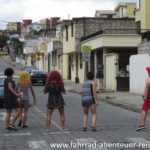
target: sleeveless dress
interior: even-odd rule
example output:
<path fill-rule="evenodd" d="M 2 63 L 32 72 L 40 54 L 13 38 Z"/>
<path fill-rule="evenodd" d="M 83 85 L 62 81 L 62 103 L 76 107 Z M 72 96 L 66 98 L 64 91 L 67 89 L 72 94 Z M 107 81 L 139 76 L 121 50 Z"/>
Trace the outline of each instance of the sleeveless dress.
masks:
<path fill-rule="evenodd" d="M 49 93 L 47 105 L 48 109 L 59 109 L 64 107 L 65 103 L 63 98 L 62 93 L 66 91 L 65 90 L 64 87 L 61 86 L 55 83 L 49 83 L 45 86 L 44 91 L 44 92 Z"/>
<path fill-rule="evenodd" d="M 32 86 L 31 83 L 30 83 L 26 85 L 22 85 L 18 83 L 16 87 L 18 87 L 20 93 L 22 93 L 22 96 L 20 98 L 20 103 L 21 105 L 28 104 L 29 104 L 29 98 L 30 100 L 29 95 L 29 88 Z"/>
<path fill-rule="evenodd" d="M 11 79 L 7 79 L 7 77 L 4 81 L 4 108 L 9 109 L 19 108 L 19 104 L 17 100 L 17 98 L 8 88 L 8 84 L 11 83 L 14 90 L 15 90 L 15 82 Z"/>
<path fill-rule="evenodd" d="M 88 107 L 96 103 L 95 102 L 93 95 L 92 84 L 92 80 L 88 80 L 84 82 L 82 86 L 82 106 L 84 106 Z"/>
<path fill-rule="evenodd" d="M 142 110 L 146 110 L 150 108 L 150 90 L 149 88 L 148 93 L 146 100 L 144 102 L 143 107 L 142 105 Z"/>

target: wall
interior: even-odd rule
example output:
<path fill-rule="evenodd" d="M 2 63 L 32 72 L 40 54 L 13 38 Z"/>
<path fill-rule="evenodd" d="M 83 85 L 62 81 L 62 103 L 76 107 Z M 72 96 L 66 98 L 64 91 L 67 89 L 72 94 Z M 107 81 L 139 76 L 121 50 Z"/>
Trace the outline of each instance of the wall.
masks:
<path fill-rule="evenodd" d="M 150 29 L 150 18 L 149 20 L 150 16 L 150 0 L 141 0 L 141 8 L 137 10 L 136 11 L 136 21 L 141 21 L 141 29 Z"/>
<path fill-rule="evenodd" d="M 63 53 L 68 53 L 76 51 L 75 50 L 75 33 L 72 38 L 71 33 L 71 25 L 72 24 L 68 25 L 68 41 L 66 41 L 66 27 L 64 27 L 63 32 Z"/>
<path fill-rule="evenodd" d="M 63 70 L 62 68 L 63 72 L 63 77 L 64 79 L 68 79 L 68 55 L 63 55 L 63 59 L 62 57 L 63 61 Z"/>
<path fill-rule="evenodd" d="M 127 6 L 127 16 L 130 18 L 135 18 L 134 12 L 136 7 L 136 3 L 128 3 Z"/>
<path fill-rule="evenodd" d="M 143 94 L 144 89 L 145 85 L 145 81 L 147 76 L 148 76 L 145 68 L 148 66 L 150 66 L 150 56 L 147 54 L 143 54 L 139 55 L 134 55 L 130 57 L 130 92 L 135 93 Z"/>

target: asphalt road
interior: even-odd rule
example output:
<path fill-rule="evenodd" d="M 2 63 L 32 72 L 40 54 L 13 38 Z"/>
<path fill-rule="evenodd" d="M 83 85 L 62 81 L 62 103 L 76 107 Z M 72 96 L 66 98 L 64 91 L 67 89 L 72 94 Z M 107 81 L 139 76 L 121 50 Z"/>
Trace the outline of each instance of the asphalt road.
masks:
<path fill-rule="evenodd" d="M 107 104 L 101 102 L 97 110 L 98 117 L 97 122 L 97 132 L 92 132 L 90 128 L 91 122 L 91 115 L 89 115 L 89 124 L 88 131 L 84 132 L 82 130 L 82 117 L 81 96 L 78 94 L 67 92 L 64 97 L 66 104 L 65 108 L 66 122 L 66 131 L 61 131 L 59 123 L 59 115 L 57 109 L 53 115 L 53 119 L 51 128 L 51 132 L 47 133 L 45 131 L 45 126 L 46 108 L 46 104 L 48 95 L 43 95 L 43 86 L 37 85 L 34 88 L 36 94 L 37 102 L 37 106 L 31 105 L 29 110 L 29 115 L 28 122 L 29 128 L 27 129 L 19 128 L 19 131 L 6 131 L 4 128 L 5 110 L 0 109 L 0 150 L 60 150 L 64 149 L 71 150 L 79 150 L 83 149 L 88 150 L 120 150 L 131 149 L 138 150 L 145 149 L 146 147 L 150 148 L 150 126 L 148 126 L 150 123 L 149 119 L 147 122 L 147 127 L 144 131 L 138 132 L 135 131 L 139 121 L 140 114 L 127 110 Z M 10 66 L 0 59 L 0 70 L 2 73 L 4 69 Z M 58 144 L 61 148 L 54 148 L 54 144 Z M 62 146 L 69 147 L 67 148 L 61 147 Z M 31 98 L 31 103 L 32 105 L 32 96 Z M 67 144 L 65 145 L 60 145 L 61 144 Z M 94 147 L 97 146 L 97 148 Z"/>

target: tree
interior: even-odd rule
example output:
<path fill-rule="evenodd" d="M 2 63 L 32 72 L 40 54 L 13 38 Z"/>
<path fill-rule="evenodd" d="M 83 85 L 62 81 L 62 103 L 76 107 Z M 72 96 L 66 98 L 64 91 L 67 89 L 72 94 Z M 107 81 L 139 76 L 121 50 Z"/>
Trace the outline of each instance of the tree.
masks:
<path fill-rule="evenodd" d="M 0 35 L 0 49 L 2 49 L 6 44 L 6 43 L 9 39 L 9 37 L 4 35 Z"/>

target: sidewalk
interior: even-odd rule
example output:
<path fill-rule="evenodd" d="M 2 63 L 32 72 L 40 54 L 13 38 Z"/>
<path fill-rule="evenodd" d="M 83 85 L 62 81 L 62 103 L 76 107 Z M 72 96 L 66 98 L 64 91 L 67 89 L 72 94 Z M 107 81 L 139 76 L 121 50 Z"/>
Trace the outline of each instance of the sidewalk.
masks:
<path fill-rule="evenodd" d="M 127 109 L 137 112 L 141 112 L 141 107 L 143 103 L 142 96 L 140 94 L 136 94 L 127 92 L 116 92 L 106 91 L 105 90 L 101 91 L 98 95 L 99 99 L 104 102 L 107 103 L 117 106 Z M 65 80 L 65 86 L 67 90 L 68 91 L 76 93 L 81 94 L 81 86 L 83 86 L 79 83 L 75 83 L 69 80 Z"/>
<path fill-rule="evenodd" d="M 117 106 L 127 109 L 137 112 L 141 112 L 141 107 L 143 103 L 142 96 L 140 94 L 136 94 L 127 92 L 114 92 L 102 90 L 98 95 L 99 99 L 104 102 L 107 103 Z M 71 92 L 81 94 L 81 88 L 82 84 L 78 83 L 75 83 L 69 80 L 65 80 L 65 86 L 66 90 Z M 4 56 L 3 59 L 6 62 L 11 65 L 20 69 L 24 66 L 23 65 L 18 63 L 12 62 L 12 61 L 9 56 Z"/>

